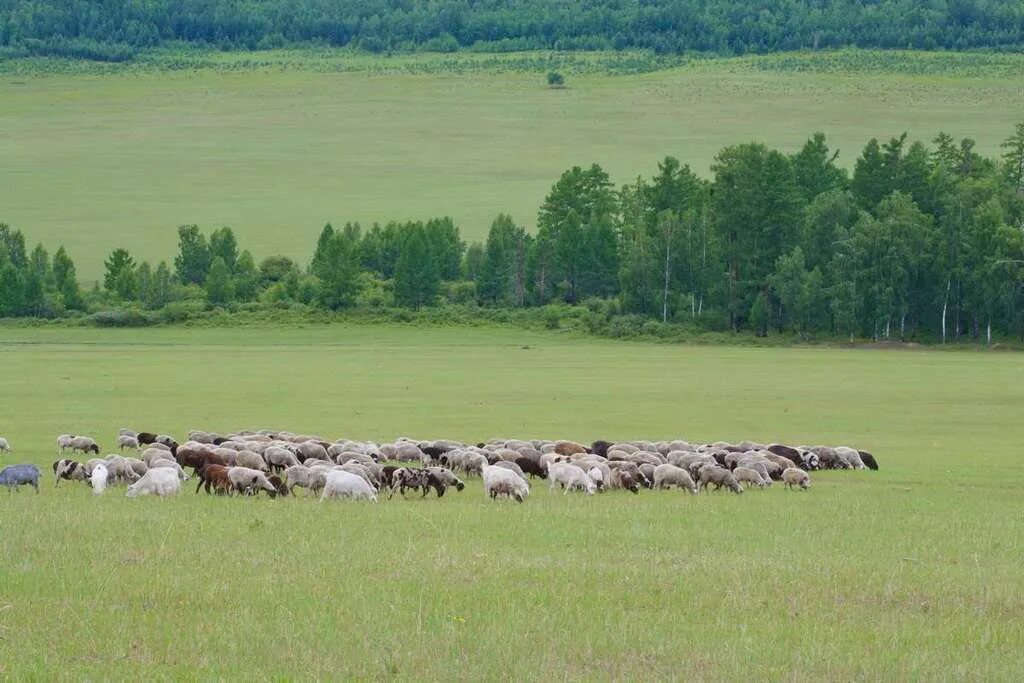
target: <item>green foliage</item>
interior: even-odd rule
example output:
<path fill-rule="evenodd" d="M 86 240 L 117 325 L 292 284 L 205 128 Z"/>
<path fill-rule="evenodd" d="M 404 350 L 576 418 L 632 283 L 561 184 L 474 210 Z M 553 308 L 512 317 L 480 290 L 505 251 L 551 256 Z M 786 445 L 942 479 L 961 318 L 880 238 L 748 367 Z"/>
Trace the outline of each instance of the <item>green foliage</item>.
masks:
<path fill-rule="evenodd" d="M 132 300 L 138 295 L 138 284 L 135 271 L 135 261 L 125 249 L 119 248 L 114 250 L 105 262 L 104 289 L 109 293 L 121 300 Z"/>
<path fill-rule="evenodd" d="M 319 280 L 319 300 L 322 305 L 331 310 L 336 310 L 353 305 L 358 296 L 363 283 L 361 277 L 355 247 L 351 239 L 343 233 L 328 232 L 329 224 L 321 236 L 311 268 L 312 272 Z"/>
<path fill-rule="evenodd" d="M 424 227 L 415 223 L 406 229 L 399 257 L 395 268 L 394 285 L 395 301 L 397 305 L 415 308 L 430 304 L 437 295 L 441 278 L 441 274 Z"/>
<path fill-rule="evenodd" d="M 208 272 L 204 286 L 209 303 L 216 305 L 223 305 L 232 301 L 234 294 L 232 285 L 231 272 L 228 265 L 221 256 L 217 255 L 213 260 Z"/>
<path fill-rule="evenodd" d="M 175 271 L 180 281 L 184 284 L 191 284 L 202 285 L 206 280 L 212 261 L 212 256 L 209 244 L 197 225 L 184 225 L 178 228 L 179 240 L 179 254 L 174 258 Z"/>
<path fill-rule="evenodd" d="M 564 76 L 560 72 L 552 71 L 547 74 L 546 78 L 548 86 L 552 88 L 560 88 L 564 87 L 565 81 Z"/>

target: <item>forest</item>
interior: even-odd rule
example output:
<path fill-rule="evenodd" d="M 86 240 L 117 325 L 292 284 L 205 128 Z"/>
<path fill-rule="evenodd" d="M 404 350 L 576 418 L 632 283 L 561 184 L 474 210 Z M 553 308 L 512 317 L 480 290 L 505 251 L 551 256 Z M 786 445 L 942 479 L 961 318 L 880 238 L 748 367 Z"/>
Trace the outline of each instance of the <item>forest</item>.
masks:
<path fill-rule="evenodd" d="M 661 160 L 652 176 L 615 188 L 600 165 L 570 168 L 557 179 L 539 209 L 535 234 L 507 215 L 496 215 L 485 242 L 466 245 L 451 218 L 323 228 L 307 265 L 273 254 L 258 262 L 227 226 L 206 233 L 196 224 L 178 228 L 179 253 L 153 266 L 116 247 L 105 261 L 104 281 L 82 291 L 72 259 L 61 245 L 51 257 L 42 243 L 29 252 L 22 231 L 0 223 L 0 317 L 86 318 L 97 324 L 146 324 L 154 320 L 175 321 L 191 310 L 292 308 L 330 311 L 412 309 L 457 305 L 478 311 L 538 308 L 587 311 L 593 332 L 632 326 L 659 333 L 659 325 L 766 335 L 780 333 L 806 338 L 993 341 L 1024 338 L 1024 124 L 1020 123 L 1002 145 L 999 158 L 978 155 L 972 141 L 939 134 L 929 146 L 901 135 L 882 142 L 872 138 L 864 147 L 851 174 L 838 166 L 824 134 L 814 134 L 791 156 L 754 142 L 722 148 L 706 181 L 673 156 Z"/>
<path fill-rule="evenodd" d="M 0 58 L 43 55 L 110 61 L 128 61 L 141 50 L 159 46 L 199 46 L 244 50 L 306 45 L 349 46 L 372 52 L 417 51 L 451 52 L 466 49 L 485 51 L 642 49 L 662 53 L 702 52 L 726 55 L 807 49 L 854 47 L 937 50 L 1018 49 L 1024 45 L 1024 5 L 1016 0 L 856 0 L 819 1 L 769 0 L 753 3 L 740 0 L 573 0 L 557 3 L 540 0 L 431 0 L 175 0 L 0 0 Z"/>

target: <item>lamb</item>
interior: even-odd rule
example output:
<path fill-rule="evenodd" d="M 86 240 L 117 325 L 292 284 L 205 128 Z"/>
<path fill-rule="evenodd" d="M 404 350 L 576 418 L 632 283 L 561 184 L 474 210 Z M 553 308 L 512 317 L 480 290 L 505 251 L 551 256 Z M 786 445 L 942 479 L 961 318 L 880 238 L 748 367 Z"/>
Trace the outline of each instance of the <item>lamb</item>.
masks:
<path fill-rule="evenodd" d="M 11 453 L 11 448 L 7 439 L 3 437 L 0 437 L 0 452 L 7 454 Z"/>
<path fill-rule="evenodd" d="M 708 490 L 708 485 L 714 485 L 717 491 L 723 487 L 732 491 L 737 494 L 741 494 L 743 490 L 731 472 L 727 469 L 720 467 L 707 465 L 700 470 L 699 487 Z"/>
<path fill-rule="evenodd" d="M 673 486 L 686 490 L 693 494 L 698 492 L 697 487 L 689 473 L 683 468 L 670 464 L 666 463 L 655 468 L 653 479 L 653 485 L 655 489 L 670 488 Z"/>
<path fill-rule="evenodd" d="M 233 486 L 228 474 L 228 467 L 222 465 L 210 464 L 203 467 L 198 474 L 199 482 L 196 489 L 196 494 L 203 485 L 207 494 L 211 493 L 211 487 L 217 494 L 226 494 L 231 495 L 233 492 Z"/>
<path fill-rule="evenodd" d="M 810 484 L 810 478 L 807 472 L 798 468 L 787 468 L 782 475 L 782 481 L 785 483 L 788 490 L 792 490 L 792 486 L 796 485 L 805 490 L 809 488 Z"/>
<path fill-rule="evenodd" d="M 140 447 L 136 437 L 128 435 L 118 435 L 117 440 L 119 450 L 131 449 L 136 450 Z"/>
<path fill-rule="evenodd" d="M 482 475 L 485 494 L 495 500 L 499 495 L 505 495 L 522 503 L 529 494 L 530 488 L 525 479 L 506 469 L 487 465 L 482 468 Z"/>
<path fill-rule="evenodd" d="M 287 468 L 284 472 L 285 482 L 290 492 L 294 494 L 294 487 L 301 487 L 307 490 L 307 493 L 317 494 L 322 490 L 326 482 L 326 476 L 324 472 L 315 471 L 302 465 L 295 465 Z"/>
<path fill-rule="evenodd" d="M 341 470 L 336 470 L 328 473 L 326 477 L 326 482 L 320 498 L 321 502 L 327 499 L 336 497 L 356 499 L 364 499 L 377 503 L 377 491 L 363 478 L 353 473 Z"/>
<path fill-rule="evenodd" d="M 583 469 L 576 465 L 565 463 L 552 463 L 549 467 L 549 491 L 553 491 L 556 485 L 562 485 L 564 495 L 573 490 L 582 491 L 592 496 L 596 491 L 596 484 Z"/>
<path fill-rule="evenodd" d="M 20 485 L 31 485 L 38 495 L 39 489 L 38 483 L 40 475 L 38 467 L 33 464 L 17 464 L 5 467 L 0 473 L 0 486 L 8 486 L 9 493 L 17 490 Z"/>
<path fill-rule="evenodd" d="M 175 471 L 165 467 L 158 467 L 150 470 L 137 481 L 129 486 L 126 493 L 127 497 L 137 497 L 151 494 L 161 497 L 179 494 L 180 490 L 180 481 Z"/>
<path fill-rule="evenodd" d="M 91 437 L 76 436 L 71 438 L 70 447 L 73 452 L 78 451 L 84 453 L 93 453 L 98 455 L 100 450 L 98 444 Z"/>
<path fill-rule="evenodd" d="M 90 484 L 95 495 L 101 495 L 106 488 L 108 476 L 108 469 L 101 463 L 94 467 L 90 479 Z"/>
<path fill-rule="evenodd" d="M 740 466 L 733 470 L 733 475 L 738 483 L 749 483 L 762 488 L 770 485 L 771 480 L 766 478 L 755 469 Z"/>
<path fill-rule="evenodd" d="M 283 497 L 289 495 L 289 490 L 280 476 L 275 474 L 268 477 L 268 480 L 277 492 L 275 493 L 270 493 L 270 497 L 274 498 L 278 495 Z"/>

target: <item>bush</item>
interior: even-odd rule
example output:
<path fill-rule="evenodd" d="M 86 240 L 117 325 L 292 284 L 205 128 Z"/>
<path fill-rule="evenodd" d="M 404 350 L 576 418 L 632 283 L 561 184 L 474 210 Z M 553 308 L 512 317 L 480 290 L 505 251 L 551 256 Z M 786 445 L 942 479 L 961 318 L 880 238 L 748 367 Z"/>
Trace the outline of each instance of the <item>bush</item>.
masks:
<path fill-rule="evenodd" d="M 201 316 L 205 309 L 205 304 L 200 301 L 175 301 L 167 304 L 157 312 L 157 316 L 160 322 L 170 324 L 185 322 L 192 318 Z"/>
<path fill-rule="evenodd" d="M 132 309 L 112 309 L 97 312 L 89 316 L 89 322 L 98 327 L 144 327 L 153 324 L 153 320 L 148 316 L 140 311 Z"/>

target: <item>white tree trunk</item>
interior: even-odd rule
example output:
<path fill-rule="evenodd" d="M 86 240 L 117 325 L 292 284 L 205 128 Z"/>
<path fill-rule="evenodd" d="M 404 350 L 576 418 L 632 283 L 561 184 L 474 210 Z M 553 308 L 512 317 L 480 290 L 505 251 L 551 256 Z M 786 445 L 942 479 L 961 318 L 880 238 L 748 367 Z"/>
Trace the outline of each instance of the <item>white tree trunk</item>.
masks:
<path fill-rule="evenodd" d="M 947 280 L 947 288 L 943 303 L 941 325 L 942 344 L 946 344 L 947 332 L 947 319 L 948 301 L 951 284 L 951 278 Z"/>
<path fill-rule="evenodd" d="M 666 251 L 664 271 L 663 300 L 663 322 L 667 322 L 667 302 L 669 286 L 670 272 L 670 239 L 666 239 Z"/>
<path fill-rule="evenodd" d="M 987 326 L 986 334 L 987 338 L 987 345 L 991 346 L 992 342 L 992 331 L 991 320 L 989 319 Z"/>

